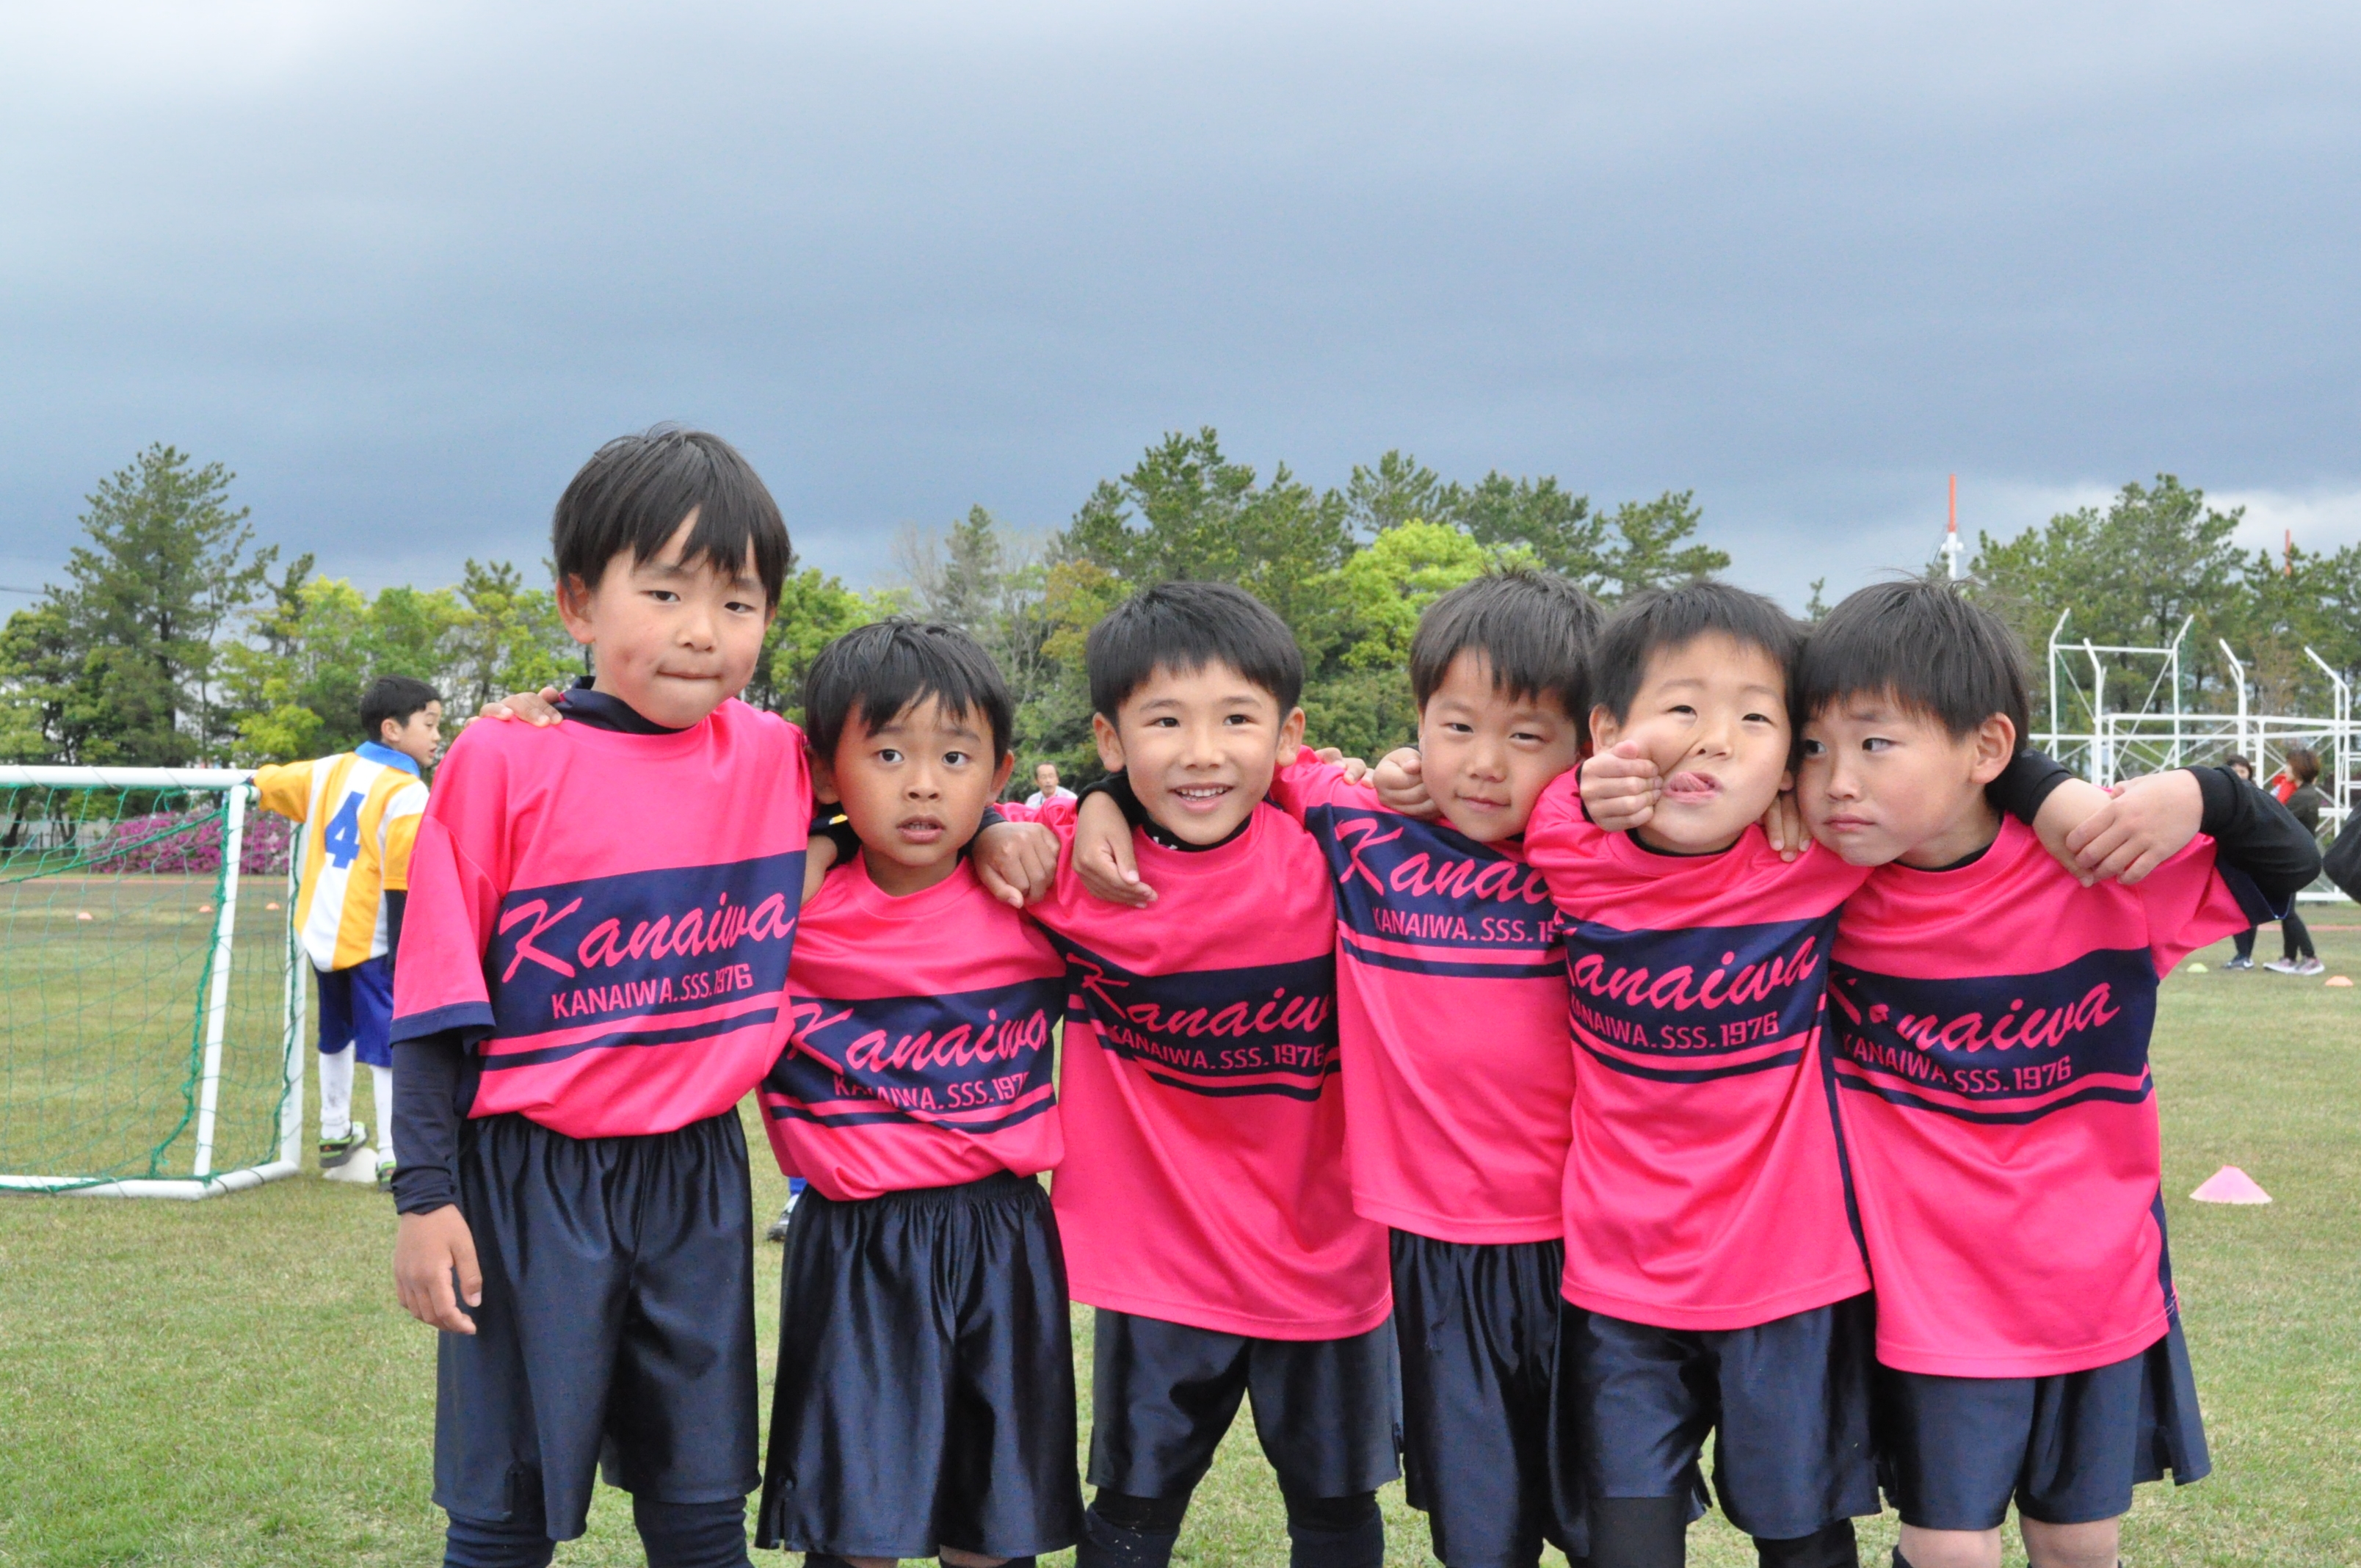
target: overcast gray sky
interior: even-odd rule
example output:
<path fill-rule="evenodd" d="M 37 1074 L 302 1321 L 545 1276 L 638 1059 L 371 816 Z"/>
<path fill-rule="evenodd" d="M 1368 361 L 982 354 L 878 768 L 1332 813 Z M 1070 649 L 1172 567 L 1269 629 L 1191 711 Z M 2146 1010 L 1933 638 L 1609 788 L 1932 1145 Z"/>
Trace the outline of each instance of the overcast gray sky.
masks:
<path fill-rule="evenodd" d="M 0 584 L 54 580 L 93 483 L 157 439 L 229 464 L 260 534 L 366 585 L 449 582 L 468 554 L 539 561 L 555 494 L 599 439 L 666 418 L 710 426 L 741 444 L 774 488 L 806 558 L 860 582 L 882 580 L 895 526 L 942 523 L 978 500 L 1021 527 L 1050 528 L 1165 430 L 1215 424 L 1233 456 L 1330 485 L 1396 445 L 1454 477 L 1548 472 L 1601 503 L 1693 487 L 1739 577 L 1799 604 L 1815 576 L 1840 591 L 1938 543 L 1946 473 L 1960 473 L 1963 525 L 2006 532 L 2163 468 L 2252 509 L 2252 537 L 2325 547 L 2361 537 L 2361 6 L 2035 4 L 1530 5 L 1051 4 L 0 5 Z"/>

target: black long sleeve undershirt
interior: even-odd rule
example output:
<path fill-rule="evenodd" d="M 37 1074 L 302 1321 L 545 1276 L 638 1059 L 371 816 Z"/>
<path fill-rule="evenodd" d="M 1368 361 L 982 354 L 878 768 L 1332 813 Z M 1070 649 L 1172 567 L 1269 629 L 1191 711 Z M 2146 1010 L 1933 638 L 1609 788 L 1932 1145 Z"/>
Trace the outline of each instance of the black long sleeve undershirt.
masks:
<path fill-rule="evenodd" d="M 420 1213 L 456 1203 L 456 1157 L 458 1129 L 472 1104 L 476 1075 L 466 1035 L 456 1029 L 398 1042 L 394 1080 L 393 1135 L 400 1157 L 393 1179 L 393 1193 L 397 1213 Z"/>

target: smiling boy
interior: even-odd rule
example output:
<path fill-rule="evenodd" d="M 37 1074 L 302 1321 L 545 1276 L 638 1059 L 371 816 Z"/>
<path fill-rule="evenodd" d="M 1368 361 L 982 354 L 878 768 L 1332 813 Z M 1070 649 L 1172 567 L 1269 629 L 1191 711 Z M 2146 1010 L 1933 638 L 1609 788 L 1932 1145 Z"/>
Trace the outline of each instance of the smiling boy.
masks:
<path fill-rule="evenodd" d="M 627 1491 L 653 1568 L 744 1564 L 743 1497 L 757 1484 L 749 1171 L 736 1106 L 777 1058 L 810 802 L 800 735 L 733 698 L 753 672 L 790 555 L 786 531 L 762 481 L 728 444 L 699 432 L 661 431 L 609 443 L 576 476 L 555 510 L 552 541 L 561 616 L 595 658 L 596 677 L 564 696 L 565 726 L 474 725 L 452 746 L 419 832 L 395 985 L 397 1285 L 404 1307 L 440 1331 L 434 1499 L 449 1513 L 445 1563 L 456 1568 L 537 1568 L 584 1529 L 596 1471 Z M 740 810 L 750 794 L 780 808 Z"/>
<path fill-rule="evenodd" d="M 1420 712 L 1420 769 L 1444 820 L 1392 811 L 1337 766 L 1299 758 L 1277 773 L 1270 800 L 1303 823 L 1323 852 L 1336 908 L 1340 1056 L 1355 1209 L 1388 1228 L 1402 1378 L 1403 1463 L 1410 1503 L 1428 1514 L 1433 1552 L 1449 1568 L 1532 1568 L 1547 1539 L 1580 1558 L 1579 1523 L 1560 1518 L 1552 1494 L 1551 1388 L 1563 1266 L 1561 1191 L 1575 1081 L 1565 1041 L 1566 980 L 1547 887 L 1524 859 L 1523 828 L 1542 791 L 1580 758 L 1587 710 L 1586 661 L 1600 612 L 1577 587 L 1543 573 L 1517 569 L 1487 575 L 1439 597 L 1419 620 L 1408 671 Z M 1132 835 L 1110 805 L 1087 803 L 1074 856 L 1084 872 L 1111 859 L 1115 875 L 1092 884 L 1116 899 L 1128 895 Z"/>
<path fill-rule="evenodd" d="M 1159 896 L 1149 910 L 1125 909 L 1089 895 L 1068 861 L 1036 914 L 1065 955 L 1069 1001 L 1060 1090 L 1069 1146 L 1053 1193 L 1076 1299 L 1096 1306 L 1090 1507 L 1077 1568 L 1163 1568 L 1189 1503 L 1243 1397 L 1252 1398 L 1257 1435 L 1285 1498 L 1295 1568 L 1377 1568 L 1385 1542 L 1374 1492 L 1396 1472 L 1385 1231 L 1355 1214 L 1344 1152 L 1344 1106 L 1336 1074 L 1334 911 L 1320 850 L 1300 826 L 1263 804 L 1277 768 L 1300 751 L 1301 657 L 1284 622 L 1247 593 L 1223 584 L 1170 583 L 1136 594 L 1093 629 L 1086 650 L 1099 755 L 1123 773 L 1145 814 L 1134 851 Z M 1072 806 L 1059 805 L 1044 817 L 1070 832 Z"/>

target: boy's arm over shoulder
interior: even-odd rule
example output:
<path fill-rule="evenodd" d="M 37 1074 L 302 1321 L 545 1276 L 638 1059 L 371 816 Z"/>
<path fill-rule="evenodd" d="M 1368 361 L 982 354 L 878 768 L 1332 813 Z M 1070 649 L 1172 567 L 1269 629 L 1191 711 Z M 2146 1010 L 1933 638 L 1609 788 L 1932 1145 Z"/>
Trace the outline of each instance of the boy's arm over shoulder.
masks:
<path fill-rule="evenodd" d="M 514 805 L 509 760 L 501 743 L 474 740 L 479 730 L 473 727 L 455 742 L 420 818 L 405 868 L 407 890 L 401 948 L 396 958 L 393 1037 L 397 1041 L 458 1026 L 489 1032 L 494 1021 L 483 966 L 512 868 L 511 836 Z"/>
<path fill-rule="evenodd" d="M 307 760 L 287 763 L 264 765 L 257 769 L 252 781 L 258 792 L 258 805 L 273 813 L 301 822 L 307 818 L 312 773 L 317 762 Z"/>
<path fill-rule="evenodd" d="M 2186 954 L 2260 922 L 2285 915 L 2296 893 L 2317 876 L 2321 861 L 2317 843 L 2283 804 L 2222 768 L 2176 770 L 2193 780 L 2203 797 L 2202 839 L 2157 869 L 2136 889 L 2148 923 L 2148 943 L 2159 974 L 2169 970 Z"/>
<path fill-rule="evenodd" d="M 1380 805 L 1374 785 L 1357 779 L 1343 762 L 1324 760 L 1314 749 L 1301 748 L 1296 757 L 1276 769 L 1267 799 L 1273 806 L 1301 824 L 1312 808 L 1339 804 L 1376 808 Z"/>
<path fill-rule="evenodd" d="M 1590 821 L 1583 806 L 1579 769 L 1574 769 L 1561 774 L 1543 788 L 1530 815 L 1523 837 L 1526 860 L 1550 880 L 1554 894 L 1559 891 L 1560 883 L 1600 853 L 1608 836 Z"/>

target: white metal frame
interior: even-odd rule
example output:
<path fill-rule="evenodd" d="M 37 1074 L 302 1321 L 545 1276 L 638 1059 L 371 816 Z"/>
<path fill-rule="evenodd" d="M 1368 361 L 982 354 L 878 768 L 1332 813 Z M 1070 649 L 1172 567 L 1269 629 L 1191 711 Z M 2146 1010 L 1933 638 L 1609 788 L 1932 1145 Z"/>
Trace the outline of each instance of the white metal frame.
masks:
<path fill-rule="evenodd" d="M 2325 824 L 2341 832 L 2356 809 L 2355 769 L 2361 762 L 2361 729 L 2356 729 L 2351 686 L 2338 672 L 2309 646 L 2303 652 L 2330 681 L 2333 712 L 2326 716 L 2252 712 L 2246 665 L 2225 641 L 2216 642 L 2227 669 L 2235 708 L 2226 712 L 2191 712 L 2185 705 L 2182 649 L 2194 617 L 2185 621 L 2170 644 L 2159 647 L 2104 646 L 2067 635 L 2070 610 L 2061 613 L 2048 639 L 2049 729 L 2032 737 L 2036 744 L 2104 787 L 2134 774 L 2205 762 L 2233 750 L 2252 759 L 2264 780 L 2290 745 L 2305 744 L 2321 753 L 2337 787 L 2322 813 Z M 2136 707 L 2109 707 L 2106 655 L 2156 662 L 2158 674 Z M 2307 902 L 2334 901 L 2344 895 L 2323 885 L 2298 895 Z M 2080 672 L 2087 664 L 2087 687 Z"/>
<path fill-rule="evenodd" d="M 249 773 L 244 770 L 0 766 L 0 787 L 184 788 L 219 790 L 226 795 L 223 839 L 224 888 L 215 914 L 198 1091 L 195 1148 L 189 1177 L 126 1179 L 93 1182 L 88 1177 L 0 1174 L 0 1189 L 76 1196 L 194 1200 L 258 1187 L 265 1182 L 296 1175 L 302 1168 L 304 970 L 291 944 L 283 946 L 287 974 L 282 1004 L 282 1085 L 277 1159 L 221 1172 L 213 1169 L 223 1053 L 227 1023 L 235 920 Z M 301 863 L 299 843 L 291 855 L 286 906 L 291 944 L 296 872 Z"/>

